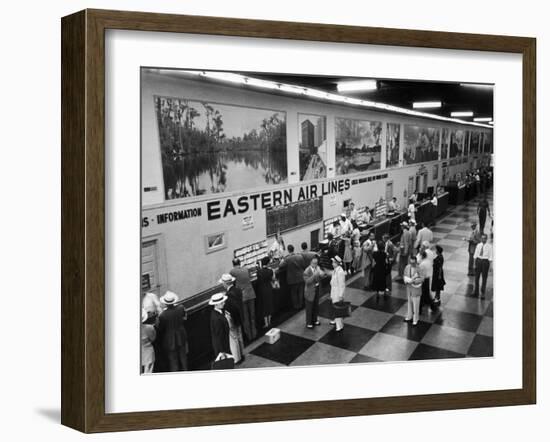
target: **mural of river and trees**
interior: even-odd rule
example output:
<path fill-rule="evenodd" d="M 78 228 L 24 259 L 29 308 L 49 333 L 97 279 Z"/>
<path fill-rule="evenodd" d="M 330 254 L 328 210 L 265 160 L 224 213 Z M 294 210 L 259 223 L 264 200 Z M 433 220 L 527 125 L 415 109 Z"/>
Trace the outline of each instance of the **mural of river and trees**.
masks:
<path fill-rule="evenodd" d="M 450 158 L 460 157 L 463 155 L 465 135 L 465 131 L 460 129 L 451 130 L 450 135 Z"/>
<path fill-rule="evenodd" d="M 282 112 L 223 104 L 219 104 L 156 96 L 154 100 L 158 126 L 166 199 L 173 199 L 252 188 L 273 184 L 285 183 L 287 179 L 286 132 L 286 113 Z"/>
<path fill-rule="evenodd" d="M 387 123 L 386 148 L 386 168 L 397 167 L 399 164 L 400 135 L 400 124 L 392 123 Z"/>
<path fill-rule="evenodd" d="M 325 178 L 327 173 L 326 167 L 327 161 L 326 121 L 326 117 L 316 115 L 298 114 L 299 132 L 299 156 L 300 180 L 304 181 L 322 178 Z"/>
<path fill-rule="evenodd" d="M 448 159 L 449 147 L 449 129 L 447 128 L 443 128 L 442 131 L 441 151 L 440 158 L 442 160 Z"/>
<path fill-rule="evenodd" d="M 336 130 L 336 175 L 343 175 L 362 171 L 379 169 L 381 157 L 381 144 L 382 122 L 376 122 L 341 118 L 335 118 Z"/>
<path fill-rule="evenodd" d="M 412 164 L 436 160 L 439 158 L 439 154 L 440 132 L 439 128 L 434 128 L 406 125 L 405 124 L 404 135 L 404 164 Z"/>

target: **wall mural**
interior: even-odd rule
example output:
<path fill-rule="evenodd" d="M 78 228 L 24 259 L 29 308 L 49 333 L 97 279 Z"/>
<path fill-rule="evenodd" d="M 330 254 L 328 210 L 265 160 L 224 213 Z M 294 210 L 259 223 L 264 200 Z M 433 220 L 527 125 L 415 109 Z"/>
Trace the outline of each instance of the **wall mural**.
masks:
<path fill-rule="evenodd" d="M 175 199 L 207 194 L 220 193 L 287 182 L 286 127 L 286 112 L 186 100 L 182 98 L 172 98 L 156 96 L 154 100 L 159 134 L 166 199 Z"/>
<path fill-rule="evenodd" d="M 492 134 L 490 133 L 483 133 L 482 140 L 483 152 L 486 153 L 492 153 Z"/>
<path fill-rule="evenodd" d="M 351 119 L 335 118 L 336 132 L 336 175 L 342 175 L 370 170 L 380 169 L 381 151 L 381 141 L 382 123 Z"/>
<path fill-rule="evenodd" d="M 449 129 L 447 128 L 443 128 L 442 131 L 441 151 L 440 158 L 441 160 L 445 160 L 448 159 L 449 147 Z"/>
<path fill-rule="evenodd" d="M 464 147 L 465 131 L 460 129 L 450 130 L 450 158 L 461 157 L 463 154 Z"/>
<path fill-rule="evenodd" d="M 480 153 L 479 147 L 480 141 L 480 132 L 478 131 L 473 131 L 471 132 L 470 145 L 470 155 L 475 154 L 473 155 Z"/>
<path fill-rule="evenodd" d="M 326 178 L 327 158 L 326 123 L 326 116 L 299 114 L 298 117 L 299 141 L 299 154 L 300 180 L 303 181 L 322 178 Z"/>
<path fill-rule="evenodd" d="M 405 125 L 404 134 L 404 164 L 412 164 L 436 160 L 439 158 L 440 129 L 436 128 L 423 127 L 417 126 Z"/>
<path fill-rule="evenodd" d="M 387 123 L 386 142 L 386 168 L 395 167 L 399 166 L 400 135 L 400 124 L 392 123 Z"/>

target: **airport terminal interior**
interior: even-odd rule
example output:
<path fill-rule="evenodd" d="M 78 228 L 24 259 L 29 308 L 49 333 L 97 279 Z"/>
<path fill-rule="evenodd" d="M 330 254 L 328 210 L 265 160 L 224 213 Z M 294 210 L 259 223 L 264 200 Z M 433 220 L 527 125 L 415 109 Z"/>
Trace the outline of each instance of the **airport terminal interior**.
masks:
<path fill-rule="evenodd" d="M 141 374 L 192 370 L 269 368 L 357 363 L 371 364 L 436 359 L 493 357 L 494 186 L 493 93 L 492 85 L 279 74 L 197 71 L 143 67 L 141 78 L 142 157 Z"/>

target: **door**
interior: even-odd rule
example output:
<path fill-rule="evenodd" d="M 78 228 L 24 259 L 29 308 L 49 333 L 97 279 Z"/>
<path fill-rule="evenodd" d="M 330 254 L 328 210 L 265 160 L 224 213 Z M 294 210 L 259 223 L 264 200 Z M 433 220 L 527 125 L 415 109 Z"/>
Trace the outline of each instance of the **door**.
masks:
<path fill-rule="evenodd" d="M 142 293 L 148 292 L 152 292 L 160 296 L 160 286 L 158 268 L 158 240 L 150 240 L 142 243 L 141 272 L 141 286 Z"/>
<path fill-rule="evenodd" d="M 386 191 L 385 195 L 386 201 L 390 201 L 393 197 L 393 182 L 387 182 L 386 185 Z"/>

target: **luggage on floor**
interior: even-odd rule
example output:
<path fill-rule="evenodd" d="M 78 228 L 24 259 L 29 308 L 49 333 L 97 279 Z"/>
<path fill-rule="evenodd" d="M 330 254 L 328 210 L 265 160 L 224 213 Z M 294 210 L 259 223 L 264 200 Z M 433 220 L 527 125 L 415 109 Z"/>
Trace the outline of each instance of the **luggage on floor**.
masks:
<path fill-rule="evenodd" d="M 276 328 L 273 328 L 269 330 L 265 335 L 267 337 L 267 341 L 269 344 L 273 344 L 279 340 L 280 338 L 280 329 Z"/>

